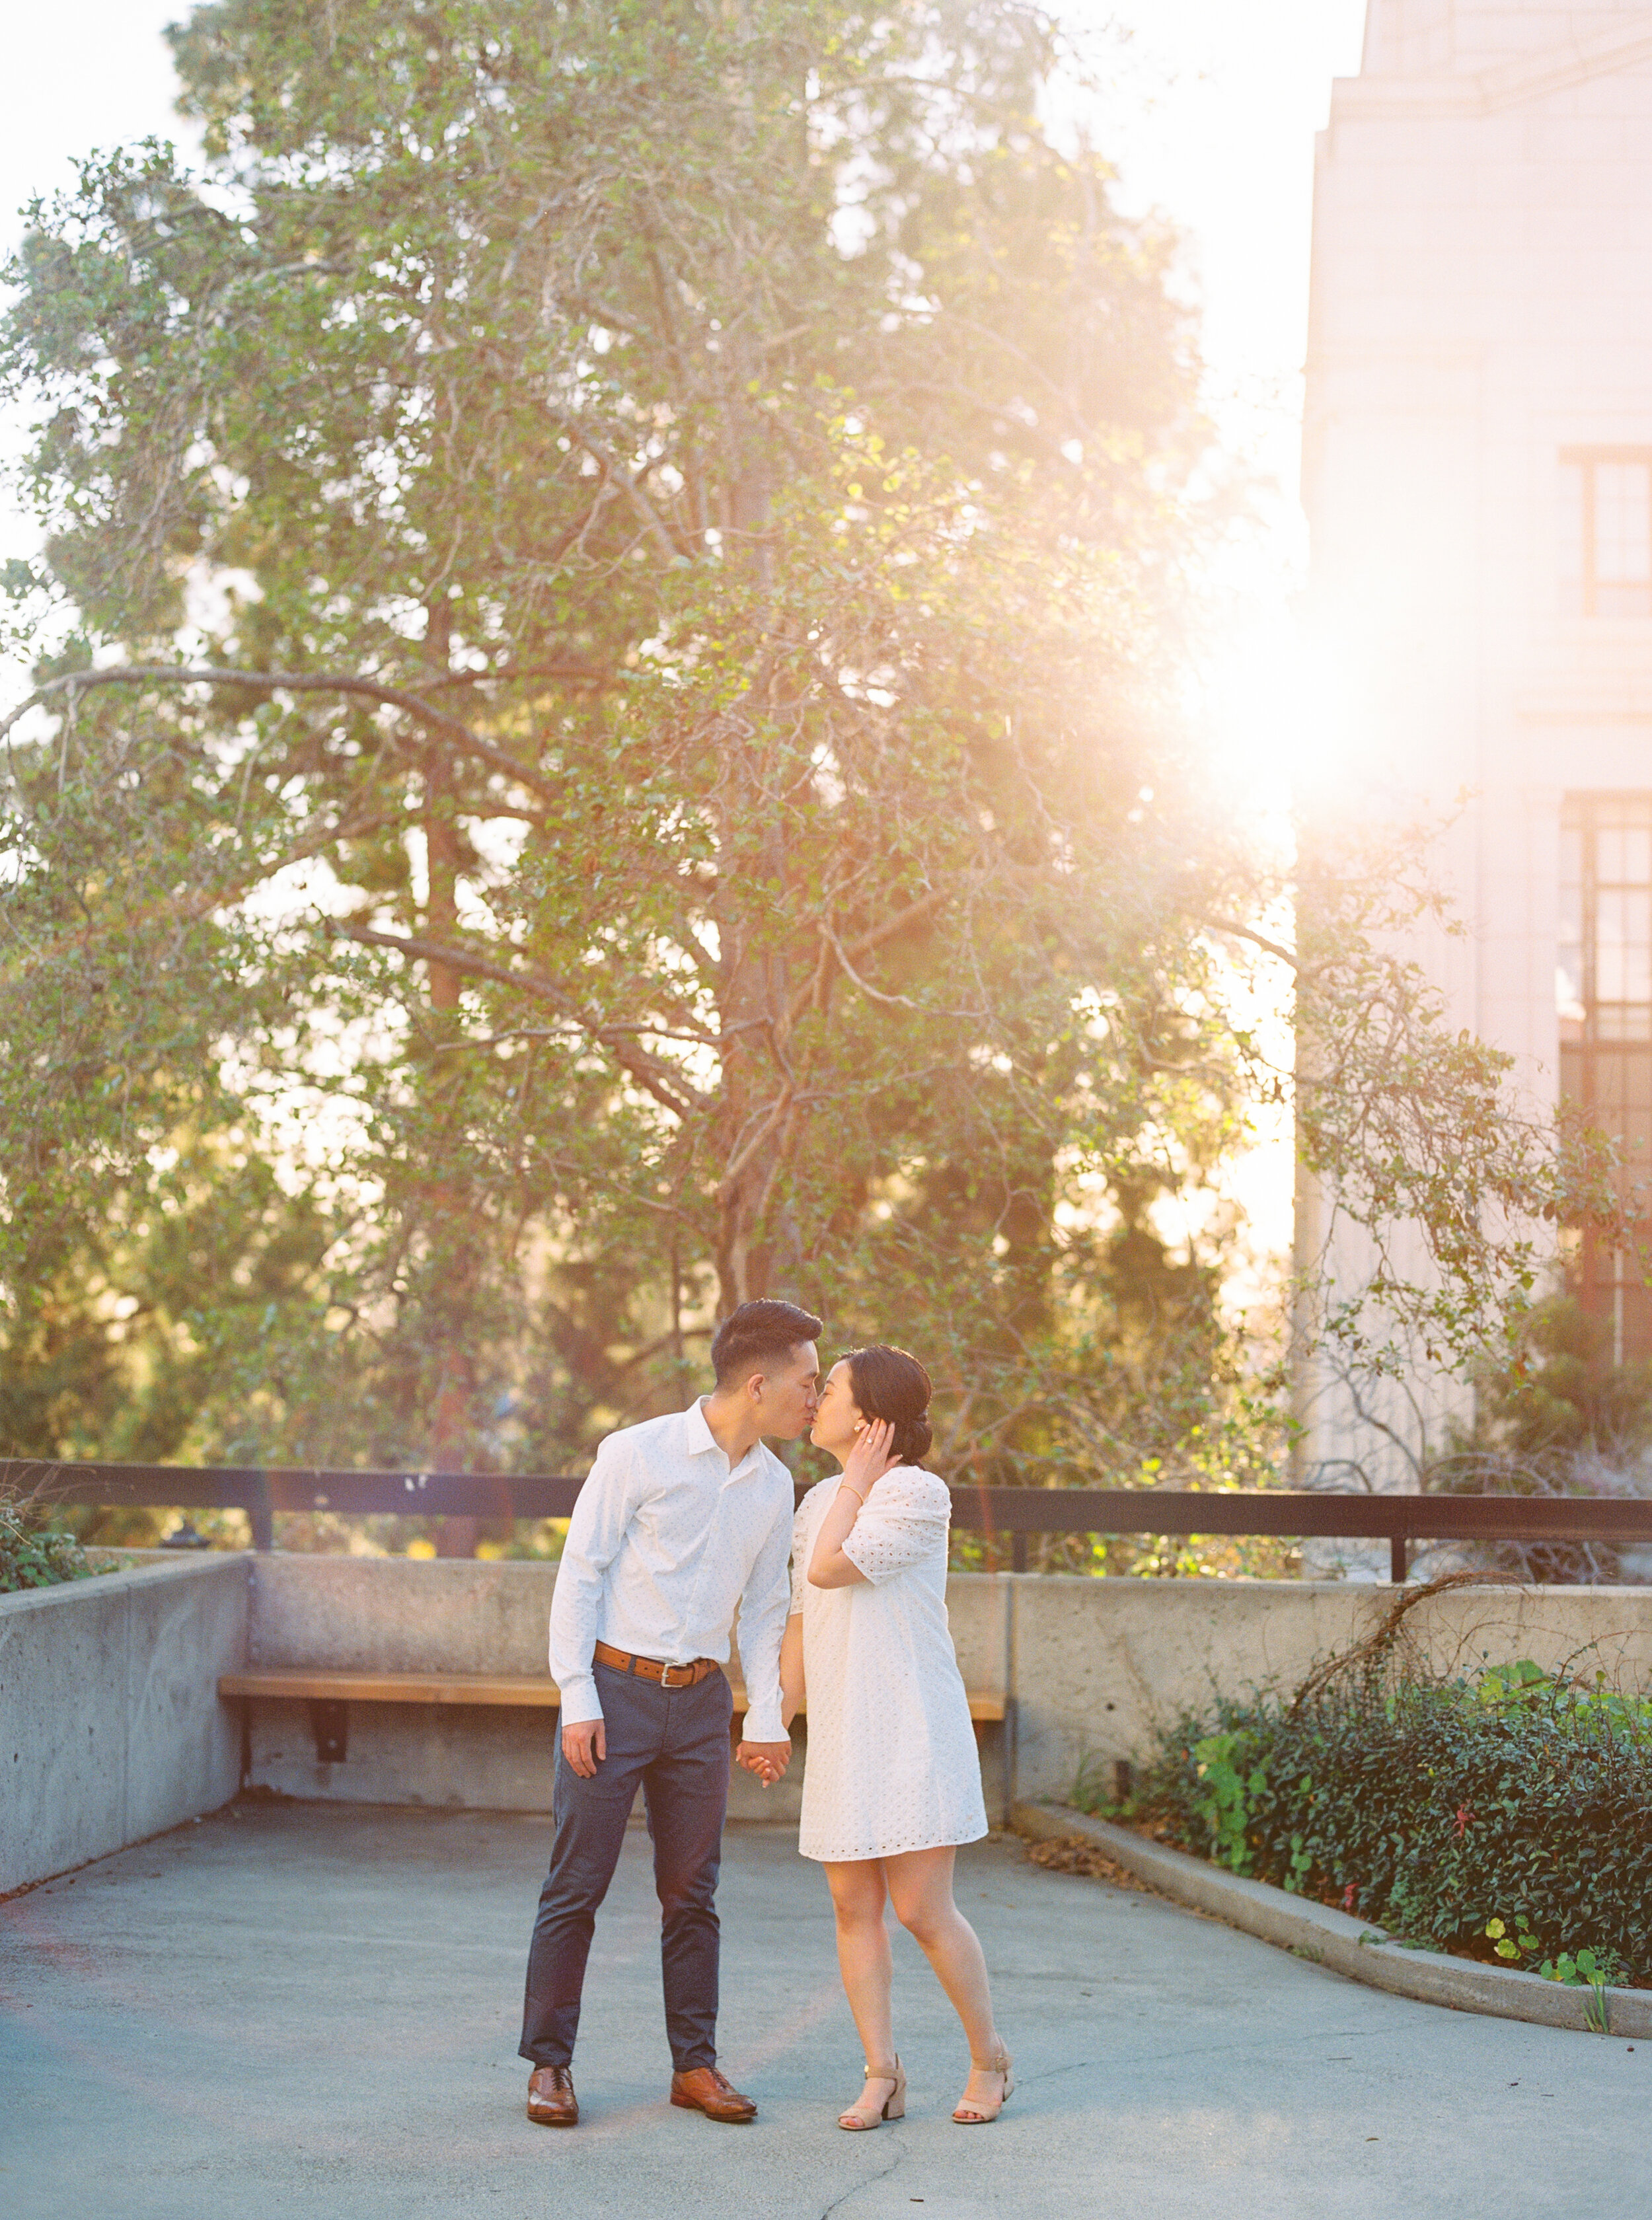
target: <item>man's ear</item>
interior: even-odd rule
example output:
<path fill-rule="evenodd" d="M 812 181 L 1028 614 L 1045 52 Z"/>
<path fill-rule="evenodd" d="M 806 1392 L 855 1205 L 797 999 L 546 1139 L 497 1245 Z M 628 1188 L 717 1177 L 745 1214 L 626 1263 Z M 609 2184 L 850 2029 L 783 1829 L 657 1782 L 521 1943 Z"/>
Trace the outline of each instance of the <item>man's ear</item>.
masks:
<path fill-rule="evenodd" d="M 761 1374 L 754 1374 L 748 1376 L 744 1391 L 753 1403 L 760 1403 L 763 1400 L 763 1393 L 765 1384 L 765 1376 Z"/>

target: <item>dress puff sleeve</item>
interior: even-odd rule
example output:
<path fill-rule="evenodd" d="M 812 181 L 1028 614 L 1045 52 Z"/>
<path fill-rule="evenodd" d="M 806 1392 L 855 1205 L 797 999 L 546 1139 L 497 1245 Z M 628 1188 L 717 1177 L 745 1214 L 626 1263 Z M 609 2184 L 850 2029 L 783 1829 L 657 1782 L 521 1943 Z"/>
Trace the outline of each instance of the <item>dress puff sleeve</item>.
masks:
<path fill-rule="evenodd" d="M 951 1495 L 944 1481 L 919 1468 L 901 1466 L 889 1470 L 875 1483 L 843 1546 L 843 1554 L 874 1585 L 931 1559 L 945 1567 Z"/>

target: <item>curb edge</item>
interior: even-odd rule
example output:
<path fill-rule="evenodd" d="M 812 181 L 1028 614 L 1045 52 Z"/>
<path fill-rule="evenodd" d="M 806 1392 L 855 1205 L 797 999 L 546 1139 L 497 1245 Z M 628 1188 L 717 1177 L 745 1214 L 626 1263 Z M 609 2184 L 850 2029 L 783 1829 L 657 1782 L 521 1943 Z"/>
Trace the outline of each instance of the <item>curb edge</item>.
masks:
<path fill-rule="evenodd" d="M 1331 1908 L 1303 1901 L 1271 1885 L 1225 1874 L 1209 1863 L 1069 1807 L 1017 1802 L 1009 1813 L 1012 1830 L 1033 1840 L 1079 1836 L 1171 1899 L 1351 1980 L 1399 1995 L 1452 2009 L 1592 2034 L 1584 2015 L 1590 1992 L 1545 1980 L 1534 1974 L 1405 1950 L 1379 1930 Z M 1652 1992 L 1610 1988 L 1607 1992 L 1607 2030 L 1612 2037 L 1652 2037 Z"/>

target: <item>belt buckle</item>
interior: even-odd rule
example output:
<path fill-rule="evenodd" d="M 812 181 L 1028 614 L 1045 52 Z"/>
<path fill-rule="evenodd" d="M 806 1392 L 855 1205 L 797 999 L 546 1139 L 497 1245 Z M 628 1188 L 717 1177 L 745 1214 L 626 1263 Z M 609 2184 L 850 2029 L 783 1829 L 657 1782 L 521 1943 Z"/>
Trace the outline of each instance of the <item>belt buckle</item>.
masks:
<path fill-rule="evenodd" d="M 663 1667 L 661 1682 L 662 1687 L 668 1690 L 679 1687 L 693 1686 L 694 1668 L 692 1664 L 681 1666 L 667 1664 Z M 681 1681 L 673 1680 L 672 1675 L 680 1674 L 688 1676 Z"/>

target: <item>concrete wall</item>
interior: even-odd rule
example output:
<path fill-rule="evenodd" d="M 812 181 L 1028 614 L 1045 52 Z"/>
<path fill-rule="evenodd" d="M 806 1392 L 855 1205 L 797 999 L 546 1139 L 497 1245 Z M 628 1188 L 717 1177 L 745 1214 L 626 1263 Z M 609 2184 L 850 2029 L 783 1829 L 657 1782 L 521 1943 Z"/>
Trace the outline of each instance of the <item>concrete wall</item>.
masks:
<path fill-rule="evenodd" d="M 0 1892 L 62 1870 L 219 1805 L 234 1793 L 240 1773 L 240 1720 L 215 1694 L 218 1675 L 241 1664 L 464 1673 L 543 1671 L 554 1565 L 343 1557 L 219 1556 L 154 1562 L 89 1581 L 0 1600 Z M 1085 1760 L 1140 1759 L 1181 1709 L 1262 1687 L 1289 1691 L 1313 1664 L 1370 1633 L 1395 1601 L 1393 1590 L 1343 1582 L 1174 1581 L 957 1575 L 949 1583 L 949 1607 L 962 1670 L 969 1686 L 1006 1689 L 1014 1700 L 1010 1728 L 984 1730 L 982 1756 L 989 1814 L 1000 1818 L 1013 1797 L 1064 1799 Z M 352 1703 L 343 1761 L 320 1761 L 307 1705 L 258 1703 L 251 1707 L 251 1780 L 305 1799 L 548 1812 L 556 1712 Z M 1448 1670 L 1528 1656 L 1642 1688 L 1652 1684 L 1652 1591 L 1643 1588 L 1462 1589 L 1421 1605 L 1406 1622 L 1422 1655 Z M 786 1784 L 766 1795 L 745 1774 L 735 1774 L 732 1816 L 795 1822 L 807 1737 Z"/>
<path fill-rule="evenodd" d="M 1313 1664 L 1372 1633 L 1397 1600 L 1393 1589 L 1346 1582 L 1169 1581 L 1025 1575 L 1003 1579 L 1011 1593 L 1012 1685 L 1018 1696 L 1017 1793 L 1024 1799 L 1065 1798 L 1084 1760 L 1139 1759 L 1182 1708 L 1203 1706 L 1218 1693 L 1237 1696 L 1254 1689 L 1294 1690 Z M 1643 1588 L 1562 1587 L 1523 1590 L 1494 1587 L 1455 1590 L 1414 1608 L 1406 1624 L 1418 1654 L 1437 1668 L 1472 1673 L 1483 1662 L 1529 1657 L 1545 1666 L 1605 1673 L 1614 1686 L 1652 1687 L 1652 1593 Z"/>
<path fill-rule="evenodd" d="M 1160 1726 L 1218 1693 L 1294 1687 L 1314 1663 L 1368 1634 L 1395 1600 L 1391 1588 L 1345 1582 L 1179 1581 L 954 1575 L 948 1605 L 961 1668 L 969 1686 L 1007 1688 L 1016 1706 L 1010 1730 L 985 1730 L 982 1752 L 989 1813 L 1001 1815 L 1011 1796 L 1064 1797 L 1085 1758 L 1143 1757 Z M 367 1670 L 542 1671 L 554 1565 L 275 1556 L 253 1561 L 250 1662 Z M 555 1714 L 352 1705 L 345 1762 L 320 1762 L 305 1705 L 260 1705 L 253 1708 L 253 1780 L 302 1797 L 548 1810 Z M 1633 1686 L 1652 1685 L 1652 1590 L 1491 1587 L 1456 1592 L 1418 1608 L 1408 1621 L 1422 1649 L 1436 1665 L 1468 1669 L 1483 1657 L 1576 1663 Z M 795 1819 L 807 1735 L 786 1784 L 768 1794 L 739 1774 L 730 1809 L 735 1817 Z"/>
<path fill-rule="evenodd" d="M 548 1563 L 267 1556 L 252 1560 L 248 1664 L 371 1671 L 539 1673 L 545 1670 L 548 1618 L 557 1568 Z M 251 1708 L 252 1781 L 299 1798 L 549 1812 L 557 1714 L 550 1712 L 352 1703 L 346 1755 L 342 1762 L 319 1759 L 308 1704 L 261 1701 Z M 1007 1668 L 1007 1596 L 1001 1582 L 964 1575 L 952 1581 L 949 1605 L 961 1668 L 969 1686 L 1003 1687 Z M 730 1791 L 732 1818 L 796 1822 L 807 1750 L 805 1726 L 787 1780 L 770 1792 L 737 1770 Z M 983 1730 L 983 1774 L 990 1813 L 1002 1814 L 1010 1794 L 1005 1732 L 993 1725 Z"/>
<path fill-rule="evenodd" d="M 222 1805 L 236 1793 L 240 1771 L 239 1722 L 215 1694 L 218 1675 L 240 1662 L 247 1634 L 246 1559 L 215 1555 L 147 1564 L 41 1591 L 0 1595 L 0 1893 L 66 1869 Z"/>
<path fill-rule="evenodd" d="M 247 1664 L 364 1671 L 534 1674 L 546 1670 L 547 1622 L 557 1568 L 533 1562 L 270 1556 L 255 1558 L 252 1577 Z M 318 1759 L 308 1704 L 259 1701 L 251 1712 L 251 1776 L 253 1782 L 300 1798 L 548 1812 L 557 1712 L 353 1703 L 349 1706 L 347 1755 L 340 1763 Z"/>

